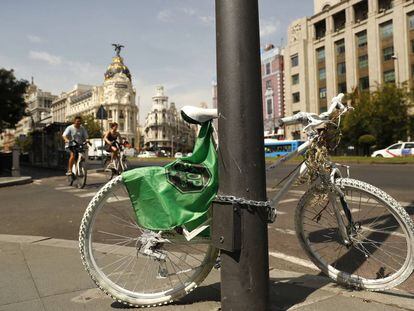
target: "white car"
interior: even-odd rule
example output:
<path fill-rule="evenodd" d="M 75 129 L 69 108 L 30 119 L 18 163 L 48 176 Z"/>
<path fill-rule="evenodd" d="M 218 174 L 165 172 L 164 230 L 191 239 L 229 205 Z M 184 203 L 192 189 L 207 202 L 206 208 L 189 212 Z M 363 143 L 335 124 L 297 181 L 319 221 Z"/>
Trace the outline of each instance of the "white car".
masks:
<path fill-rule="evenodd" d="M 378 150 L 372 153 L 371 157 L 381 157 L 388 158 L 406 156 L 414 156 L 414 142 L 399 142 L 397 143 L 392 145 L 384 149 L 380 150 Z"/>
<path fill-rule="evenodd" d="M 147 158 L 156 157 L 156 154 L 154 152 L 148 151 L 145 151 L 141 152 L 138 156 L 138 158 Z"/>
<path fill-rule="evenodd" d="M 184 155 L 180 152 L 176 152 L 178 153 L 175 153 L 174 157 L 177 158 L 182 158 L 183 156 Z"/>

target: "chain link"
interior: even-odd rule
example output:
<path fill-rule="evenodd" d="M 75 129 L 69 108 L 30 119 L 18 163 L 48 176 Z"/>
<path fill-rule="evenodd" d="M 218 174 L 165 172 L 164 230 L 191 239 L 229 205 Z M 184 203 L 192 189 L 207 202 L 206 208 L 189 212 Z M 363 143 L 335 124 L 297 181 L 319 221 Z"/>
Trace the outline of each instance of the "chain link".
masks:
<path fill-rule="evenodd" d="M 244 206 L 252 206 L 266 208 L 267 210 L 268 217 L 267 221 L 268 223 L 272 223 L 275 221 L 277 212 L 275 207 L 271 206 L 271 201 L 258 201 L 227 195 L 216 195 L 216 201 L 218 202 L 222 202 L 227 203 L 236 204 Z"/>

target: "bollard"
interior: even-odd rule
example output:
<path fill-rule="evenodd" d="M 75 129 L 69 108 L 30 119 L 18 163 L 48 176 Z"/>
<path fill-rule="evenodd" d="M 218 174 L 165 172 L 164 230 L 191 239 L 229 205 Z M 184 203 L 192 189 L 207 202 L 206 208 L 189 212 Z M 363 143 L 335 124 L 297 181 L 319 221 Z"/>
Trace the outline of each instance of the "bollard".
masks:
<path fill-rule="evenodd" d="M 12 149 L 12 167 L 11 172 L 13 177 L 20 177 L 20 150 L 19 146 L 14 145 Z"/>

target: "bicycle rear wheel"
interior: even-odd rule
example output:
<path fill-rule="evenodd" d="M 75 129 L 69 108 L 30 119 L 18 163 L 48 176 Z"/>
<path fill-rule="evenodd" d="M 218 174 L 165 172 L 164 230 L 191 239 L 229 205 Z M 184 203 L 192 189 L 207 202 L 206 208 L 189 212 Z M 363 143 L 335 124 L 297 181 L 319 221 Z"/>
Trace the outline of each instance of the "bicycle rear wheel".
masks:
<path fill-rule="evenodd" d="M 87 271 L 97 286 L 114 299 L 129 305 L 138 306 L 152 306 L 166 304 L 187 294 L 199 285 L 205 278 L 212 268 L 217 257 L 217 250 L 211 244 L 210 238 L 196 237 L 190 241 L 186 240 L 179 230 L 174 230 L 166 232 L 155 232 L 139 227 L 136 222 L 132 206 L 121 176 L 116 177 L 107 183 L 95 196 L 87 207 L 81 223 L 79 235 L 80 250 L 83 263 Z M 159 239 L 149 248 L 143 247 L 153 238 Z"/>
<path fill-rule="evenodd" d="M 392 198 L 380 189 L 363 182 L 347 178 L 341 178 L 336 181 L 343 191 L 355 224 L 355 232 L 350 235 L 351 245 L 346 246 L 342 241 L 334 211 L 327 192 L 316 186 L 308 190 L 300 200 L 295 216 L 296 232 L 302 246 L 312 261 L 327 275 L 340 284 L 348 286 L 370 290 L 385 290 L 396 286 L 406 280 L 412 273 L 414 266 L 413 256 L 414 242 L 414 225 L 406 211 Z M 336 197 L 336 204 L 345 220 L 345 217 L 339 197 Z"/>

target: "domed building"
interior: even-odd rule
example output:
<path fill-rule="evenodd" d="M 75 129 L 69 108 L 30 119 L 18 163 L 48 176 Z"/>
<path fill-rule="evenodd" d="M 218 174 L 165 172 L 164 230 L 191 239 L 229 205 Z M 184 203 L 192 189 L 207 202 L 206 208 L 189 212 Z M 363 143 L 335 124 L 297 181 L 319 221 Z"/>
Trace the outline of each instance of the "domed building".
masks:
<path fill-rule="evenodd" d="M 103 122 L 104 131 L 109 130 L 109 123 L 116 122 L 120 125 L 118 129 L 122 137 L 125 137 L 134 147 L 137 140 L 137 121 L 139 112 L 136 103 L 136 91 L 132 84 L 132 78 L 130 72 L 123 59 L 119 54 L 120 48 L 112 59 L 112 63 L 108 67 L 104 75 L 104 84 L 99 86 L 94 86 L 78 84 L 71 91 L 62 93 L 57 99 L 52 102 L 52 122 L 71 122 L 76 115 L 91 115 L 96 116 L 98 110 L 102 104 L 107 113 L 108 119 Z"/>
<path fill-rule="evenodd" d="M 176 110 L 175 103 L 168 103 L 168 96 L 165 95 L 163 86 L 157 86 L 155 94 L 152 98 L 152 107 L 146 118 L 144 129 L 144 148 L 148 150 L 158 151 L 162 151 L 173 156 L 175 152 L 191 152 L 195 141 L 195 128 L 183 120 L 180 113 Z"/>

